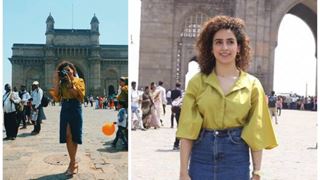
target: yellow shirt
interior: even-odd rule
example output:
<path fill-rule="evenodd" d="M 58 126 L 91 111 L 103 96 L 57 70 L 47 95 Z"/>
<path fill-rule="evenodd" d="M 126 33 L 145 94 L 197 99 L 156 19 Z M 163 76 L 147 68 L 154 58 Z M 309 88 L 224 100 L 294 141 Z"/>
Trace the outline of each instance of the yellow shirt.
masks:
<path fill-rule="evenodd" d="M 259 80 L 253 76 L 245 72 L 241 71 L 240 76 L 228 93 L 224 94 L 219 84 L 216 74 L 213 72 L 207 76 L 202 73 L 198 73 L 189 81 L 187 89 L 184 96 L 177 134 L 177 137 L 193 140 L 197 139 L 202 128 L 215 129 L 215 130 L 239 127 L 243 127 L 242 135 L 241 136 L 251 149 L 255 150 L 270 149 L 276 147 L 277 143 L 272 125 L 268 107 L 266 102 L 264 90 Z"/>
<path fill-rule="evenodd" d="M 77 97 L 73 97 L 75 96 L 71 94 L 68 89 L 66 85 L 67 84 L 62 84 L 61 89 L 61 94 L 62 98 L 66 99 L 70 99 L 75 98 L 79 100 L 80 102 L 84 102 L 83 101 L 85 94 L 85 84 L 83 79 L 81 78 L 74 77 L 74 80 L 73 78 L 72 83 L 75 88 L 79 93 L 78 92 L 79 96 Z"/>

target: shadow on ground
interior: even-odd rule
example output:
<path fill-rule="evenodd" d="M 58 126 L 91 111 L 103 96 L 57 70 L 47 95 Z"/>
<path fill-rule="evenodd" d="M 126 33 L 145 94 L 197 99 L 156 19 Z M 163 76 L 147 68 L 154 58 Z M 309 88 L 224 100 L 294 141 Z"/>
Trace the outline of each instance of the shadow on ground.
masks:
<path fill-rule="evenodd" d="M 179 152 L 179 150 L 167 149 L 157 149 L 156 152 Z"/>
<path fill-rule="evenodd" d="M 74 179 L 76 180 L 81 179 L 92 180 L 96 179 L 93 174 L 89 173 L 80 173 L 76 174 L 72 177 L 73 176 L 67 176 L 63 173 L 61 173 L 57 174 L 47 175 L 35 178 L 30 178 L 30 180 L 59 180 Z"/>
<path fill-rule="evenodd" d="M 22 134 L 18 134 L 17 137 L 22 137 L 22 138 L 31 136 L 35 136 L 30 133 L 20 133 Z"/>
<path fill-rule="evenodd" d="M 108 147 L 97 149 L 97 151 L 102 152 L 117 153 L 117 152 L 128 151 L 128 149 L 126 148 L 122 148 L 124 147 L 117 146 L 116 148 L 114 147 Z"/>
<path fill-rule="evenodd" d="M 63 173 L 58 173 L 60 174 L 55 174 L 42 176 L 37 178 L 30 178 L 30 180 L 59 180 L 72 179 L 72 177 L 69 177 L 67 176 Z"/>

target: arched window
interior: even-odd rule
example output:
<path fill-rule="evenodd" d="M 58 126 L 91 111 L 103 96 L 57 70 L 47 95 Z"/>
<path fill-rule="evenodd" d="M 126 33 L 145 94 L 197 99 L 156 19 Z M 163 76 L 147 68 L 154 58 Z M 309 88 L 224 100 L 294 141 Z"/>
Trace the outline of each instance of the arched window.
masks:
<path fill-rule="evenodd" d="M 201 25 L 209 18 L 208 15 L 205 14 L 201 12 L 197 12 L 185 20 L 183 29 L 180 35 L 182 37 L 197 37 L 200 32 L 201 28 Z"/>

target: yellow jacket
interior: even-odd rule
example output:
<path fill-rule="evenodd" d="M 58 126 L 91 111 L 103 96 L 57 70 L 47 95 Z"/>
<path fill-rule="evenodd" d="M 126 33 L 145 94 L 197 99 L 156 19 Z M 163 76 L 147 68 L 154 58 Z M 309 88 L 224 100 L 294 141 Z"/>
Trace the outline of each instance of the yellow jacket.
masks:
<path fill-rule="evenodd" d="M 240 76 L 230 91 L 226 94 L 223 93 L 216 75 L 213 71 L 209 76 L 202 73 L 196 74 L 189 82 L 188 87 L 185 93 L 177 133 L 177 137 L 193 140 L 197 139 L 202 128 L 213 129 L 217 130 L 238 127 L 243 127 L 242 135 L 241 136 L 251 149 L 255 150 L 270 149 L 276 147 L 277 143 L 272 125 L 268 107 L 266 102 L 264 90 L 259 80 L 253 76 L 245 72 L 241 71 Z"/>

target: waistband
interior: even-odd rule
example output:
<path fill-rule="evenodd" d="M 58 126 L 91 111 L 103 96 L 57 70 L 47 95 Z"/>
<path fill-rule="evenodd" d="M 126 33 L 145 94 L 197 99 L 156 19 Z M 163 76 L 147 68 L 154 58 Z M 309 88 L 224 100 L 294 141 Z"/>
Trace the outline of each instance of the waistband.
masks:
<path fill-rule="evenodd" d="M 206 128 L 202 129 L 203 133 L 211 133 L 215 135 L 216 136 L 222 136 L 227 135 L 235 131 L 241 131 L 243 127 L 237 127 L 235 128 L 231 128 L 219 130 L 209 129 Z"/>
<path fill-rule="evenodd" d="M 78 99 L 74 98 L 63 98 L 62 97 L 61 102 L 71 102 L 80 101 Z"/>

